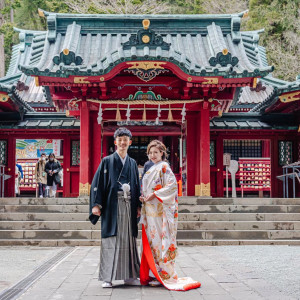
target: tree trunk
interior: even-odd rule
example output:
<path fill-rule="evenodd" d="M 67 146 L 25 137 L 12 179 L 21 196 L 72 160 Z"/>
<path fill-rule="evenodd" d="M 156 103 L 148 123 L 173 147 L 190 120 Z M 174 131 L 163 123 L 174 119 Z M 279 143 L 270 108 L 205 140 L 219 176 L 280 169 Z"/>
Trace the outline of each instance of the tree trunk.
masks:
<path fill-rule="evenodd" d="M 3 77 L 5 74 L 5 62 L 4 45 L 4 38 L 3 34 L 0 34 L 0 77 Z M 2 14 L 0 14 L 0 27 L 4 22 L 4 18 Z M 4 8 L 4 0 L 0 0 L 0 9 Z"/>

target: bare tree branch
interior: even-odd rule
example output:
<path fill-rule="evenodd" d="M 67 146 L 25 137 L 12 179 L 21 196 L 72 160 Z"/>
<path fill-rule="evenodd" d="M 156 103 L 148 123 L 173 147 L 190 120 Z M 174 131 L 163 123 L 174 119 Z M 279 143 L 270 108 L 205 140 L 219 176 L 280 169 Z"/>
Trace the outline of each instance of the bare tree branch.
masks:
<path fill-rule="evenodd" d="M 165 2 L 157 0 L 146 0 L 141 2 L 137 4 L 135 0 L 105 0 L 101 1 L 95 0 L 65 0 L 65 3 L 74 11 L 78 13 L 88 13 L 92 11 L 94 12 L 109 14 L 153 14 L 166 13 L 171 12 L 171 6 Z"/>

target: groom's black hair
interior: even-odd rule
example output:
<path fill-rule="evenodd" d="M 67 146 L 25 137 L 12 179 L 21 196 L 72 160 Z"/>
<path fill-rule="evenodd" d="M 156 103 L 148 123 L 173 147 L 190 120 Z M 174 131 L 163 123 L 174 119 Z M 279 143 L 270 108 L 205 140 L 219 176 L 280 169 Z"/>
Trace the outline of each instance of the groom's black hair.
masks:
<path fill-rule="evenodd" d="M 130 131 L 129 129 L 128 131 L 128 129 L 124 127 L 121 127 L 117 129 L 114 133 L 114 139 L 116 139 L 118 137 L 123 136 L 127 136 L 131 139 L 132 139 L 132 135 Z"/>

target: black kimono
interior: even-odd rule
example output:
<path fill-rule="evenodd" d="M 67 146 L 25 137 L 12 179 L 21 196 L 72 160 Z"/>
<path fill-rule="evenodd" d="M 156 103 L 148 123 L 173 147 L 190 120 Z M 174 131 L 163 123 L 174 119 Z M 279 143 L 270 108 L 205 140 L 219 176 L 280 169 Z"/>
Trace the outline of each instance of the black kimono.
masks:
<path fill-rule="evenodd" d="M 117 225 L 118 203 L 118 193 L 121 189 L 121 185 L 117 182 L 123 167 L 121 160 L 118 154 L 116 152 L 111 155 L 103 158 L 94 176 L 91 187 L 90 196 L 90 214 L 89 218 L 92 223 L 96 224 L 99 218 L 98 216 L 92 214 L 92 208 L 96 205 L 101 205 L 101 237 L 105 238 L 117 235 Z M 140 193 L 139 176 L 137 165 L 135 161 L 127 155 L 127 156 L 122 174 L 128 174 L 128 178 L 123 180 L 129 180 L 130 187 L 131 199 L 131 213 L 132 235 L 136 238 L 138 233 L 137 220 L 137 208 L 142 206 L 139 200 Z"/>

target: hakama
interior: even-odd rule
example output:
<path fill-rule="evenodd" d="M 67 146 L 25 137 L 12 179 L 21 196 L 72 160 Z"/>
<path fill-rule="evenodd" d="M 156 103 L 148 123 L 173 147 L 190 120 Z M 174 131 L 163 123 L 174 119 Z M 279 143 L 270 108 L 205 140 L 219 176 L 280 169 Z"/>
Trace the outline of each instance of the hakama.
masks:
<path fill-rule="evenodd" d="M 126 200 L 124 197 L 124 192 L 120 191 L 118 193 L 117 236 L 102 238 L 101 245 L 99 280 L 107 282 L 111 282 L 115 280 L 123 280 L 131 278 L 138 278 L 140 265 L 136 244 L 136 238 L 132 235 L 131 216 L 131 199 L 130 195 Z"/>

